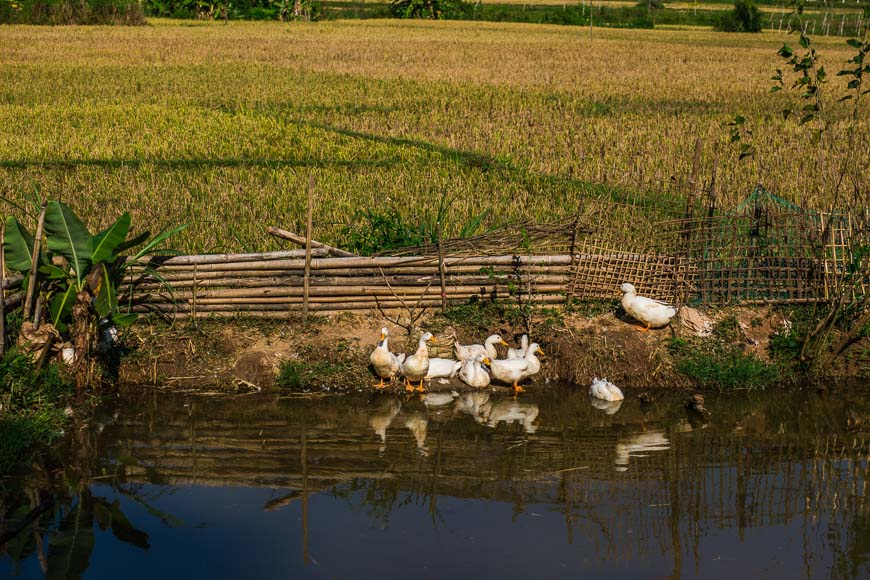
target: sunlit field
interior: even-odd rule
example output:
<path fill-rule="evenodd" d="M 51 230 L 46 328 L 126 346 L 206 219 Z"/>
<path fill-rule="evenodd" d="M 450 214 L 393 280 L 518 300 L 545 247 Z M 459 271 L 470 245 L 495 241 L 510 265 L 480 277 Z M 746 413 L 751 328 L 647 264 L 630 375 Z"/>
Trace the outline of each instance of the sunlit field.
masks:
<path fill-rule="evenodd" d="M 813 207 L 831 204 L 829 184 L 838 177 L 846 125 L 832 124 L 819 148 L 810 144 L 810 131 L 780 119 L 786 96 L 768 93 L 774 69 L 783 66 L 775 52 L 788 37 L 772 33 L 748 35 L 703 31 L 607 30 L 585 28 L 465 22 L 343 21 L 312 23 L 211 23 L 156 21 L 139 28 L 5 26 L 0 31 L 0 187 L 8 201 L 19 202 L 34 192 L 69 202 L 95 230 L 129 208 L 139 228 L 191 223 L 174 244 L 185 251 L 266 250 L 285 246 L 264 232 L 268 224 L 302 232 L 309 174 L 316 178 L 315 237 L 341 244 L 344 227 L 359 209 L 401 213 L 412 224 L 451 199 L 448 235 L 488 208 L 487 226 L 528 218 L 549 222 L 572 214 L 591 196 L 676 198 L 684 193 L 697 137 L 704 142 L 701 177 L 708 180 L 715 158 L 721 204 L 732 205 L 743 199 L 757 183 L 799 205 Z M 840 38 L 817 40 L 830 79 L 824 90 L 839 95 L 846 81 L 833 75 L 853 52 Z M 854 148 L 861 173 L 852 187 L 867 192 L 870 115 L 865 101 L 860 112 Z M 744 116 L 758 154 L 738 163 L 727 124 L 737 114 Z M 847 103 L 824 113 L 834 119 L 845 117 Z"/>

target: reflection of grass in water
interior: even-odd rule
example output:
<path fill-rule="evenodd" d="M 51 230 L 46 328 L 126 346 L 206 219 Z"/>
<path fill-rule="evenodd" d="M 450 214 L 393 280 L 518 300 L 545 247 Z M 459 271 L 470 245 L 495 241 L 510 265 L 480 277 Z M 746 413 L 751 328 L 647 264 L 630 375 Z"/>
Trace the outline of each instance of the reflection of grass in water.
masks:
<path fill-rule="evenodd" d="M 24 458 L 28 450 L 36 446 L 50 443 L 59 437 L 65 419 L 63 409 L 71 392 L 71 385 L 64 379 L 56 365 L 50 364 L 37 371 L 29 356 L 12 351 L 0 361 L 0 473 L 8 473 Z"/>

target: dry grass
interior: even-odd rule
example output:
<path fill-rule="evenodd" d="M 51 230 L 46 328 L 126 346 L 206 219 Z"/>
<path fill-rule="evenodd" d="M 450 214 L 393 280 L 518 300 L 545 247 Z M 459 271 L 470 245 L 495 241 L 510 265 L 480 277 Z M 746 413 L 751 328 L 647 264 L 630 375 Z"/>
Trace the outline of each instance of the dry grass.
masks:
<path fill-rule="evenodd" d="M 187 221 L 193 224 L 176 245 L 189 251 L 274 249 L 282 245 L 268 238 L 264 226 L 274 224 L 301 231 L 304 220 L 304 193 L 309 173 L 316 174 L 320 198 L 315 217 L 318 238 L 340 243 L 339 231 L 358 207 L 398 208 L 409 220 L 436 209 L 441 195 L 455 196 L 453 228 L 491 206 L 490 225 L 525 218 L 551 221 L 572 212 L 591 195 L 612 195 L 622 190 L 679 194 L 690 168 L 694 139 L 704 138 L 706 175 L 718 150 L 721 188 L 727 204 L 741 200 L 759 180 L 776 193 L 805 206 L 829 204 L 824 185 L 839 160 L 834 150 L 806 157 L 808 134 L 778 119 L 782 96 L 767 94 L 783 36 L 726 34 L 698 31 L 595 30 L 593 39 L 581 28 L 462 22 L 340 21 L 316 24 L 159 22 L 143 28 L 65 27 L 4 27 L 0 47 L 0 187 L 7 198 L 20 198 L 36 186 L 44 195 L 63 198 L 86 216 L 94 229 L 129 207 L 135 222 L 153 228 Z M 737 112 L 749 119 L 759 154 L 738 165 L 724 125 Z M 850 55 L 842 40 L 818 39 L 831 73 Z M 870 115 L 863 115 L 855 150 L 870 151 Z M 858 187 L 866 193 L 869 173 L 865 156 Z"/>

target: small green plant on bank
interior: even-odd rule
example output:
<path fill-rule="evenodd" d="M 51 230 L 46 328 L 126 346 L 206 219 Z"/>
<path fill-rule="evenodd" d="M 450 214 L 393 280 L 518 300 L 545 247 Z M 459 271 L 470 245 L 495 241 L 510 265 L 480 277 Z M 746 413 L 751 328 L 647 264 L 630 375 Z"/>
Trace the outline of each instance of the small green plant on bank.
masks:
<path fill-rule="evenodd" d="M 694 381 L 701 388 L 714 388 L 720 391 L 764 389 L 783 383 L 782 369 L 775 365 L 769 364 L 742 350 L 739 346 L 726 343 L 717 338 L 692 340 L 675 338 L 668 341 L 669 349 L 676 362 L 675 367 L 677 371 Z"/>
<path fill-rule="evenodd" d="M 368 354 L 357 348 L 348 341 L 340 340 L 330 349 L 318 349 L 308 346 L 303 348 L 297 353 L 298 357 L 286 360 L 281 364 L 276 381 L 277 387 L 294 391 L 309 391 L 313 389 L 333 390 L 340 391 L 360 388 L 366 386 L 371 380 L 371 375 L 367 372 Z"/>
<path fill-rule="evenodd" d="M 342 246 L 359 255 L 368 255 L 403 248 L 437 243 L 439 236 L 465 238 L 471 237 L 484 231 L 483 224 L 492 211 L 488 208 L 464 222 L 454 227 L 451 210 L 457 197 L 448 197 L 446 193 L 441 195 L 437 209 L 433 212 L 426 211 L 418 219 L 417 224 L 406 221 L 399 207 L 393 206 L 384 211 L 368 209 L 358 210 L 341 232 Z"/>
<path fill-rule="evenodd" d="M 8 473 L 25 458 L 28 452 L 35 447 L 50 444 L 60 436 L 66 419 L 64 409 L 73 394 L 72 383 L 55 364 L 49 364 L 37 369 L 30 356 L 21 354 L 13 350 L 0 359 L 0 474 Z"/>

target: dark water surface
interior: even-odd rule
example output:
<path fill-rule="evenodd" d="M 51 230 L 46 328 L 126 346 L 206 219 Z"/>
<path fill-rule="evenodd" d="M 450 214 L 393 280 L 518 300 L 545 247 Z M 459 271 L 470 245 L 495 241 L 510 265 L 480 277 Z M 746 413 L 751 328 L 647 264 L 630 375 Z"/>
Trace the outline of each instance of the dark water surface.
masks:
<path fill-rule="evenodd" d="M 452 401 L 360 395 L 291 398 L 257 395 L 230 398 L 140 393 L 73 427 L 68 446 L 57 451 L 62 469 L 47 458 L 25 478 L 3 481 L 0 532 L 11 529 L 37 505 L 45 508 L 33 524 L 0 549 L 0 577 L 169 578 L 410 577 L 509 578 L 737 578 L 870 578 L 870 501 L 868 497 L 868 442 L 870 438 L 870 387 L 857 386 L 829 391 L 742 393 L 707 397 L 708 420 L 683 409 L 684 393 L 664 392 L 650 406 L 642 406 L 632 391 L 620 407 L 595 408 L 583 392 L 565 390 L 521 395 L 519 399 L 464 395 Z"/>

